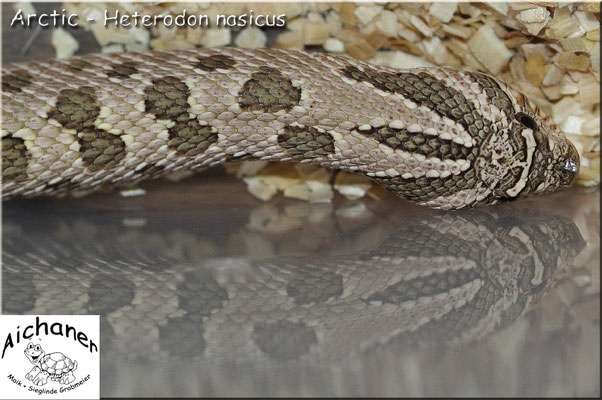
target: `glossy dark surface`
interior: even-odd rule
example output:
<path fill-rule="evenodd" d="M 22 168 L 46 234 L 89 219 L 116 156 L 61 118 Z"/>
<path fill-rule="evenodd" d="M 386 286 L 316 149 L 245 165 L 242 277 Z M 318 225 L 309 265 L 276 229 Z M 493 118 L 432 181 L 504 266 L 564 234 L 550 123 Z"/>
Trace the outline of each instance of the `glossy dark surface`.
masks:
<path fill-rule="evenodd" d="M 41 199 L 3 204 L 2 312 L 13 314 L 101 314 L 102 396 L 392 396 L 580 396 L 599 395 L 599 191 L 579 189 L 502 206 L 455 212 L 439 212 L 415 206 L 393 197 L 349 201 L 338 197 L 333 204 L 312 204 L 279 198 L 265 204 L 249 196 L 242 182 L 212 172 L 177 183 L 162 181 L 146 184 L 146 196 L 125 199 L 116 192 L 77 199 Z"/>

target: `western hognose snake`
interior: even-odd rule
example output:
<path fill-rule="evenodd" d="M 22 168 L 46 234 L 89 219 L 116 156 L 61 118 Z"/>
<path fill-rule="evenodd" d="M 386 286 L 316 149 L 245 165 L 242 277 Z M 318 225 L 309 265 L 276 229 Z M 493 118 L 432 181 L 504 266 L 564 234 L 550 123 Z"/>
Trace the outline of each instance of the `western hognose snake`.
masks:
<path fill-rule="evenodd" d="M 579 168 L 579 154 L 561 131 L 522 95 L 487 74 L 442 68 L 398 70 L 320 53 L 226 48 L 91 55 L 69 59 L 9 65 L 3 72 L 2 183 L 3 199 L 75 192 L 89 192 L 105 186 L 122 186 L 175 171 L 205 167 L 232 160 L 251 159 L 305 162 L 366 175 L 401 197 L 434 208 L 455 209 L 516 199 L 530 194 L 555 191 L 571 184 Z"/>

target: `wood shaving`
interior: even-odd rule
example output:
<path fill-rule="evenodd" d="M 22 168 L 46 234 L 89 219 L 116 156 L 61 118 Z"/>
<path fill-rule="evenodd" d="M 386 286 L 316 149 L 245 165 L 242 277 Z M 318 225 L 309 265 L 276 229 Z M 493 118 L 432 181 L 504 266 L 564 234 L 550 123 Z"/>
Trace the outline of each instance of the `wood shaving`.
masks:
<path fill-rule="evenodd" d="M 492 28 L 488 25 L 482 25 L 479 29 L 471 38 L 468 43 L 471 50 L 476 57 L 490 73 L 496 75 L 505 67 L 512 56 L 512 52 L 508 50 L 503 41 L 499 38 L 497 36 Z"/>
<path fill-rule="evenodd" d="M 337 39 L 333 38 L 328 38 L 325 42 L 323 46 L 326 51 L 328 52 L 335 53 L 341 53 L 345 51 L 345 47 L 343 42 Z"/>
<path fill-rule="evenodd" d="M 429 6 L 428 14 L 436 18 L 440 21 L 444 23 L 450 22 L 455 13 L 457 9 L 457 2 L 434 2 Z"/>
<path fill-rule="evenodd" d="M 254 27 L 243 29 L 236 38 L 235 43 L 236 46 L 242 48 L 250 48 L 252 49 L 265 47 L 267 43 L 267 36 L 261 29 Z"/>
<path fill-rule="evenodd" d="M 211 28 L 206 31 L 201 39 L 201 43 L 200 44 L 204 47 L 221 47 L 229 45 L 231 42 L 231 30 L 224 28 Z"/>
<path fill-rule="evenodd" d="M 364 176 L 341 171 L 337 173 L 334 184 L 334 188 L 342 195 L 351 200 L 364 197 L 373 185 L 370 179 Z"/>
<path fill-rule="evenodd" d="M 60 59 L 65 59 L 70 57 L 76 52 L 79 47 L 79 45 L 75 38 L 67 31 L 62 28 L 57 28 L 52 31 L 51 42 L 53 46 L 57 49 L 56 53 L 56 57 Z"/>

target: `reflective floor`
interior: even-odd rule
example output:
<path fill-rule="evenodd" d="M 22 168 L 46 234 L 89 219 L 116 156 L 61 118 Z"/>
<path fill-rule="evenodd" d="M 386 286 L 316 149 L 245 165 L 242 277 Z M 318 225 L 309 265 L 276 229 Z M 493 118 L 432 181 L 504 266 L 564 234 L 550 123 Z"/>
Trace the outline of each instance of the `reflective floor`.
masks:
<path fill-rule="evenodd" d="M 311 204 L 281 198 L 264 204 L 250 196 L 242 183 L 217 174 L 194 177 L 178 184 L 165 181 L 146 184 L 147 196 L 123 199 L 118 193 L 98 194 L 79 200 L 40 199 L 3 204 L 2 312 L 9 314 L 101 314 L 102 396 L 488 396 L 598 396 L 600 391 L 599 189 L 579 189 L 502 206 L 457 212 L 438 212 L 409 204 L 394 197 L 350 201 L 339 198 L 332 204 Z"/>

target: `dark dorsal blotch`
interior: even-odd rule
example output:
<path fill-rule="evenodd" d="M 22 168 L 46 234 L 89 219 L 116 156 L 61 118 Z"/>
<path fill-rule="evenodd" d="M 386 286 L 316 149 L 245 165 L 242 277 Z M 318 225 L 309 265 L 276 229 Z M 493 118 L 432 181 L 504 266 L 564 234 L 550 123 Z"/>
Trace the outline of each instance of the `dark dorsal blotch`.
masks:
<path fill-rule="evenodd" d="M 439 114 L 457 122 L 465 128 L 473 137 L 480 141 L 486 137 L 491 131 L 489 126 L 483 124 L 481 115 L 461 92 L 446 85 L 427 72 L 411 73 L 406 72 L 396 73 L 388 73 L 376 71 L 364 66 L 364 71 L 354 66 L 348 66 L 342 71 L 344 75 L 357 81 L 371 83 L 374 87 L 387 92 L 398 93 L 416 103 L 424 106 Z"/>
<path fill-rule="evenodd" d="M 105 315 L 110 313 L 130 304 L 133 300 L 135 296 L 135 286 L 134 282 L 123 274 L 117 273 L 103 273 L 93 277 L 89 284 L 88 294 L 89 300 L 87 311 L 94 314 L 101 314 Z M 106 293 L 111 293 L 111 296 L 107 296 Z"/>
<path fill-rule="evenodd" d="M 397 73 L 379 72 L 364 66 L 363 71 L 354 66 L 348 66 L 341 71 L 346 77 L 362 82 L 367 82 L 381 90 L 400 94 L 404 97 L 460 124 L 476 140 L 476 145 L 466 149 L 448 147 L 439 139 L 423 150 L 428 150 L 441 142 L 442 149 L 450 154 L 455 153 L 462 156 L 455 159 L 465 159 L 471 162 L 476 158 L 480 144 L 493 132 L 492 125 L 484 123 L 480 112 L 456 89 L 449 87 L 427 72 L 410 73 L 406 72 Z M 444 178 L 428 178 L 424 176 L 417 178 L 404 178 L 400 177 L 386 178 L 372 178 L 377 182 L 402 197 L 419 202 L 431 200 L 444 195 L 451 195 L 460 191 L 474 186 L 477 180 L 474 168 L 470 168 L 457 175 L 450 175 Z M 425 135 L 420 141 L 427 139 Z"/>
<path fill-rule="evenodd" d="M 295 303 L 301 305 L 306 305 L 314 303 L 322 303 L 334 298 L 338 298 L 343 292 L 343 277 L 339 274 L 327 268 L 322 268 L 310 265 L 299 265 L 288 284 L 286 290 L 288 296 L 294 299 Z"/>
<path fill-rule="evenodd" d="M 33 272 L 27 272 L 22 270 L 12 271 L 8 267 L 2 270 L 2 278 L 3 280 L 1 296 L 2 302 L 1 314 L 25 314 L 35 309 L 36 302 L 41 294 L 36 284 L 38 276 Z"/>
<path fill-rule="evenodd" d="M 197 119 L 193 119 L 187 122 L 177 122 L 175 126 L 169 129 L 169 139 L 168 143 L 169 147 L 177 150 L 179 154 L 183 154 L 187 156 L 194 156 L 202 153 L 209 148 L 210 145 L 217 142 L 218 136 L 216 128 L 206 125 L 201 125 Z"/>
<path fill-rule="evenodd" d="M 278 142 L 282 147 L 286 149 L 286 153 L 294 160 L 308 159 L 326 156 L 334 153 L 334 139 L 329 133 L 320 131 L 314 127 L 294 126 L 289 125 L 285 127 L 283 133 L 278 135 Z"/>
<path fill-rule="evenodd" d="M 408 340 L 407 334 L 411 334 L 414 340 L 427 341 L 456 340 L 462 337 L 479 325 L 479 323 L 491 313 L 491 309 L 503 294 L 497 286 L 487 282 L 474 295 L 474 296 L 463 305 L 453 309 L 439 317 L 430 319 L 425 323 L 417 328 L 414 332 L 404 332 L 393 338 L 394 341 L 401 340 Z M 514 319 L 524 308 L 524 295 L 520 295 L 517 301 L 518 309 L 514 313 Z"/>
<path fill-rule="evenodd" d="M 80 145 L 80 150 L 84 163 L 90 167 L 90 169 L 95 170 L 103 168 L 110 168 L 115 166 L 126 156 L 125 148 L 125 144 L 121 138 L 108 132 L 97 129 L 87 128 L 78 133 L 78 141 Z"/>
<path fill-rule="evenodd" d="M 274 113 L 283 110 L 291 110 L 294 106 L 298 105 L 301 98 L 301 89 L 294 86 L 290 78 L 284 75 L 279 71 L 271 67 L 263 66 L 258 68 L 259 71 L 251 74 L 251 78 L 244 85 L 238 96 L 238 101 L 241 108 L 245 110 L 267 112 Z"/>
<path fill-rule="evenodd" d="M 455 235 L 451 235 L 443 233 L 432 227 L 424 225 L 415 226 L 411 225 L 399 231 L 393 240 L 389 240 L 382 245 L 370 252 L 364 253 L 359 260 L 370 260 L 376 257 L 380 257 L 384 254 L 395 254 L 396 257 L 404 258 L 413 257 L 421 257 L 427 254 L 431 257 L 453 257 L 474 260 L 477 265 L 483 262 L 481 256 L 482 251 L 481 244 L 476 241 L 468 239 L 460 239 Z M 473 216 L 477 220 L 477 216 Z"/>
<path fill-rule="evenodd" d="M 175 122 L 174 126 L 168 129 L 169 135 L 168 147 L 177 150 L 178 154 L 189 156 L 193 156 L 203 153 L 209 146 L 217 141 L 218 135 L 216 129 L 195 119 L 190 117 L 188 99 L 190 95 L 190 90 L 185 82 L 173 76 L 167 76 L 162 78 L 157 78 L 152 81 L 153 85 L 146 88 L 144 92 L 146 113 L 152 113 L 159 120 L 167 120 Z"/>
<path fill-rule="evenodd" d="M 17 70 L 10 74 L 2 76 L 2 90 L 6 92 L 13 92 L 11 93 L 21 92 L 23 87 L 30 85 L 32 77 L 27 71 Z"/>
<path fill-rule="evenodd" d="M 285 320 L 281 320 L 271 323 L 261 323 L 255 326 L 253 330 L 253 339 L 255 344 L 265 353 L 275 360 L 281 362 L 298 359 L 305 354 L 309 353 L 312 346 L 318 343 L 317 336 L 314 329 L 303 322 L 293 322 Z"/>
<path fill-rule="evenodd" d="M 482 278 L 482 270 L 477 268 L 465 269 L 462 268 L 457 270 L 450 270 L 442 272 L 437 272 L 431 275 L 401 281 L 389 286 L 382 290 L 368 297 L 367 301 L 379 301 L 383 303 L 396 304 L 401 304 L 407 301 L 418 300 L 423 297 L 433 297 L 442 293 L 447 293 L 455 288 L 459 288 L 477 279 Z"/>
<path fill-rule="evenodd" d="M 387 125 L 378 129 L 373 127 L 369 130 L 358 130 L 358 132 L 392 148 L 408 152 L 417 153 L 421 154 L 427 157 L 436 157 L 442 160 L 447 159 L 455 160 L 471 158 L 472 148 L 461 145 L 450 140 L 442 139 L 436 136 L 425 135 L 421 132 L 409 132 L 404 128 L 394 128 Z"/>
<path fill-rule="evenodd" d="M 27 175 L 26 170 L 28 166 L 28 161 L 30 158 L 30 154 L 27 149 L 22 138 L 14 137 L 10 135 L 2 138 L 2 182 L 19 182 L 27 179 Z"/>
<path fill-rule="evenodd" d="M 201 355 L 208 346 L 203 336 L 204 332 L 204 327 L 201 318 L 194 318 L 189 315 L 184 316 L 169 317 L 165 324 L 158 325 L 158 340 L 161 350 L 169 353 L 171 358 L 182 358 L 186 360 Z"/>
<path fill-rule="evenodd" d="M 127 78 L 134 74 L 138 72 L 137 67 L 136 69 L 137 63 L 128 61 L 121 63 L 114 63 L 111 65 L 111 69 L 107 71 L 107 77 L 123 78 Z"/>
<path fill-rule="evenodd" d="M 211 56 L 200 57 L 197 62 L 193 64 L 193 67 L 198 68 L 205 71 L 214 71 L 217 69 L 230 69 L 237 63 L 234 59 L 228 56 L 222 55 L 215 55 Z"/>
<path fill-rule="evenodd" d="M 95 122 L 100 113 L 101 105 L 96 98 L 94 88 L 89 86 L 83 86 L 77 89 L 66 89 L 60 92 L 57 98 L 56 106 L 49 111 L 48 118 L 57 120 L 64 128 L 76 130 L 81 154 L 85 165 L 92 170 L 106 169 L 116 166 L 126 155 L 125 144 L 119 136 L 111 134 L 96 127 Z"/>
<path fill-rule="evenodd" d="M 74 129 L 78 132 L 82 132 L 84 128 L 89 128 L 94 127 L 94 122 L 100 113 L 101 104 L 97 100 L 95 96 L 95 89 L 90 86 L 83 86 L 77 89 L 66 89 L 61 91 L 58 96 L 56 102 L 56 106 L 48 112 L 48 119 L 54 119 L 67 129 Z"/>
<path fill-rule="evenodd" d="M 170 120 L 174 121 L 183 120 L 188 120 L 187 110 L 189 106 L 188 99 L 190 95 L 190 91 L 186 83 L 173 76 L 167 76 L 162 78 L 156 78 L 152 80 L 152 86 L 146 87 L 144 91 L 145 107 L 145 111 L 154 115 L 159 120 Z"/>
<path fill-rule="evenodd" d="M 177 285 L 177 290 L 180 308 L 185 311 L 191 317 L 208 317 L 221 309 L 227 304 L 229 297 L 227 290 L 217 282 L 214 276 L 209 272 L 202 270 L 195 270 L 184 274 L 184 280 Z"/>

